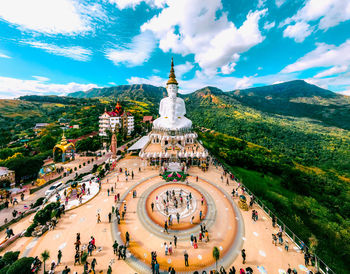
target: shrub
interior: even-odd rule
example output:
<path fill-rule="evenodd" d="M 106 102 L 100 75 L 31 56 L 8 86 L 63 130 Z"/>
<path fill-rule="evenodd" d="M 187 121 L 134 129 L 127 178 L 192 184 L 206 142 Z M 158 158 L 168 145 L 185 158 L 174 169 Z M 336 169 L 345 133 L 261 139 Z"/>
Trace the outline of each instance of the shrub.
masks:
<path fill-rule="evenodd" d="M 6 273 L 7 274 L 26 274 L 31 273 L 31 265 L 34 259 L 35 258 L 29 257 L 23 257 L 15 262 L 11 265 Z"/>
<path fill-rule="evenodd" d="M 77 167 L 74 167 L 74 171 L 77 171 Z"/>
<path fill-rule="evenodd" d="M 5 265 L 10 265 L 14 263 L 18 258 L 20 252 L 18 251 L 14 252 L 10 251 L 8 253 L 7 251 L 1 259 Z"/>
<path fill-rule="evenodd" d="M 79 166 L 79 170 L 81 167 L 81 163 Z"/>
<path fill-rule="evenodd" d="M 90 160 L 89 159 L 87 163 L 90 164 Z"/>
<path fill-rule="evenodd" d="M 98 168 L 97 164 L 94 164 L 92 171 L 92 173 L 95 173 L 96 172 Z"/>
<path fill-rule="evenodd" d="M 87 164 L 84 162 L 83 165 L 84 166 Z"/>
<path fill-rule="evenodd" d="M 24 236 L 27 237 L 31 237 L 32 233 L 37 225 L 37 223 L 35 222 L 33 223 L 27 228 L 25 233 Z"/>
<path fill-rule="evenodd" d="M 34 217 L 34 222 L 36 222 L 42 225 L 47 224 L 45 223 L 51 219 L 51 212 L 55 209 L 59 207 L 60 203 L 58 202 L 48 204 L 44 209 L 38 211 Z"/>
<path fill-rule="evenodd" d="M 42 205 L 45 198 L 46 197 L 41 197 L 37 199 L 33 206 L 34 208 L 38 206 Z"/>

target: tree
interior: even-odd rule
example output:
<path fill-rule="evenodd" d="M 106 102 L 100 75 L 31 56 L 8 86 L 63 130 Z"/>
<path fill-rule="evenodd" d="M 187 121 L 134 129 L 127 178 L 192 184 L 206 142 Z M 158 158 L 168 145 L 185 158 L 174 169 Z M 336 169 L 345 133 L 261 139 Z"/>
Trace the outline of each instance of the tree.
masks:
<path fill-rule="evenodd" d="M 50 135 L 44 135 L 40 140 L 40 144 L 39 144 L 41 152 L 42 152 L 53 149 L 56 143 L 56 139 L 54 138 Z"/>
<path fill-rule="evenodd" d="M 29 257 L 23 257 L 13 263 L 8 269 L 6 273 L 7 274 L 24 274 L 31 273 L 31 265 L 34 259 L 35 258 Z"/>
<path fill-rule="evenodd" d="M 216 264 L 216 270 L 217 268 L 217 261 L 218 261 L 220 257 L 220 253 L 219 249 L 215 246 L 213 248 L 212 255 L 215 260 Z"/>
<path fill-rule="evenodd" d="M 44 251 L 45 252 L 41 253 L 41 257 L 43 261 L 44 269 L 44 274 L 45 272 L 45 265 L 46 259 L 47 261 L 50 257 L 49 251 L 48 250 L 44 250 Z"/>

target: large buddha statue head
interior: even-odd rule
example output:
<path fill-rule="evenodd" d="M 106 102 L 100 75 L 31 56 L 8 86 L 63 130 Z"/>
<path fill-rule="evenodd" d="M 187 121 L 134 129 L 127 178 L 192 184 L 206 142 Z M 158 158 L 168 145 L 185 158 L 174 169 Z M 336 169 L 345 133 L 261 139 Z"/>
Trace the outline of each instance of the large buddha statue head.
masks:
<path fill-rule="evenodd" d="M 169 97 L 173 99 L 177 97 L 178 88 L 178 84 L 176 78 L 174 70 L 173 58 L 172 57 L 171 64 L 171 68 L 169 76 L 169 79 L 167 83 L 167 92 Z"/>

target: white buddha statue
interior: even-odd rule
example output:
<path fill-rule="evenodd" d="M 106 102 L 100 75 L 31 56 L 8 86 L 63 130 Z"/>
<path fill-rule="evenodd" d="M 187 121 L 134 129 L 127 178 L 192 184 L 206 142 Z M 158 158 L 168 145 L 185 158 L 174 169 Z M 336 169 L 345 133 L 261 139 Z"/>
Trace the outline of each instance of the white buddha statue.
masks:
<path fill-rule="evenodd" d="M 160 103 L 159 111 L 160 117 L 156 119 L 153 123 L 153 127 L 156 129 L 178 130 L 183 129 L 189 129 L 192 127 L 192 123 L 189 119 L 184 116 L 186 113 L 185 101 L 181 98 L 177 97 L 178 87 L 178 83 L 177 83 L 174 71 L 173 59 L 172 58 L 170 74 L 169 75 L 169 79 L 167 83 L 167 89 L 168 97 L 163 98 Z"/>

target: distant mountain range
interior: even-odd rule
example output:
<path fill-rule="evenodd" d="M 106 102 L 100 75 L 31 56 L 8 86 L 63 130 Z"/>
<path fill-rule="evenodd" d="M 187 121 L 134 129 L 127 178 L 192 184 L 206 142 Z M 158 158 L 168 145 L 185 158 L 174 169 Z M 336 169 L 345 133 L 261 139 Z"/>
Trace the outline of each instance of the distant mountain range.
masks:
<path fill-rule="evenodd" d="M 183 96 L 188 101 L 195 101 L 200 105 L 190 104 L 192 107 L 215 104 L 221 106 L 237 104 L 275 115 L 281 115 L 297 117 L 303 117 L 317 120 L 329 126 L 334 126 L 346 129 L 350 129 L 350 97 L 338 94 L 333 92 L 308 83 L 302 80 L 296 80 L 279 84 L 225 92 L 215 87 L 206 87 L 189 94 Z M 116 98 L 150 102 L 157 105 L 166 93 L 165 87 L 159 87 L 143 84 L 126 85 L 104 88 L 96 88 L 83 92 L 70 93 L 69 96 L 80 98 L 107 97 L 114 97 Z"/>

